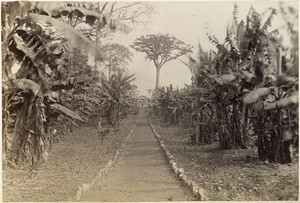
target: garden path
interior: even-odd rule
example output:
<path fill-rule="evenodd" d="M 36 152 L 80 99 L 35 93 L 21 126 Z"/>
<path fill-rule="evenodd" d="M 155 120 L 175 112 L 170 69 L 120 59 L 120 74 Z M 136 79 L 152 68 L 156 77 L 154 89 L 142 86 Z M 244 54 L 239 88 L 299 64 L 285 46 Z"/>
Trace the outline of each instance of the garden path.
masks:
<path fill-rule="evenodd" d="M 130 139 L 120 154 L 115 164 L 107 174 L 99 179 L 91 189 L 85 193 L 81 199 L 81 201 L 109 201 L 111 202 L 122 201 L 185 201 L 191 199 L 192 193 L 182 185 L 170 168 L 162 150 L 159 145 L 149 125 L 145 114 L 142 114 L 140 118 L 137 122 L 135 130 Z"/>

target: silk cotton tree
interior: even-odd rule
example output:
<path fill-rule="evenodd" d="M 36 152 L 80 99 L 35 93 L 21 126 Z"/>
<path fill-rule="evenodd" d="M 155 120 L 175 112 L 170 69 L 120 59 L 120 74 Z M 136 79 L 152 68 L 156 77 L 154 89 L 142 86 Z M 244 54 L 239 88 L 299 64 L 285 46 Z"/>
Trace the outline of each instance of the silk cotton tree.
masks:
<path fill-rule="evenodd" d="M 167 34 L 152 34 L 150 35 L 142 36 L 136 39 L 130 47 L 134 49 L 139 52 L 142 52 L 146 54 L 145 58 L 153 62 L 155 66 L 156 70 L 156 82 L 155 89 L 157 90 L 159 87 L 159 83 L 160 71 L 164 64 L 169 61 L 177 59 L 177 58 L 190 52 L 192 52 L 191 50 L 192 46 L 188 45 L 174 37 Z"/>

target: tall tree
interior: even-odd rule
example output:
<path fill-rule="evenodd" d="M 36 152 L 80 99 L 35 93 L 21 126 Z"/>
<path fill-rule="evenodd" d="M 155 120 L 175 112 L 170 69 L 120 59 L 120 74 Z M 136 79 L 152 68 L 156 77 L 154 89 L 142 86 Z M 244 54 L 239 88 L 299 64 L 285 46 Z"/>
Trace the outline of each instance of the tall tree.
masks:
<path fill-rule="evenodd" d="M 155 88 L 158 89 L 159 85 L 160 70 L 165 63 L 169 61 L 174 60 L 181 56 L 191 52 L 192 46 L 188 45 L 174 37 L 167 34 L 152 34 L 150 35 L 142 36 L 136 39 L 130 47 L 134 49 L 139 52 L 142 52 L 146 54 L 146 59 L 153 61 L 156 68 L 156 83 Z"/>
<path fill-rule="evenodd" d="M 105 65 L 105 68 L 108 69 L 108 78 L 110 78 L 112 73 L 116 74 L 119 71 L 125 72 L 126 71 L 126 67 L 131 60 L 133 56 L 133 55 L 128 48 L 122 45 L 115 43 L 107 43 L 102 47 L 105 51 L 106 57 L 104 61 Z"/>

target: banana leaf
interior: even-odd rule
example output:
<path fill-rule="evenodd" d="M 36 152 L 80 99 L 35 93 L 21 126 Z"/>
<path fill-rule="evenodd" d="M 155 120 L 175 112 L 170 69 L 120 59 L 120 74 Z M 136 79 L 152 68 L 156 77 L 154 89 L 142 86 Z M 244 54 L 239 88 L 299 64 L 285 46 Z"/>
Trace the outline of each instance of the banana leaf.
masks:
<path fill-rule="evenodd" d="M 269 103 L 266 104 L 264 108 L 266 110 L 270 110 L 278 108 L 284 108 L 294 104 L 298 104 L 298 92 L 294 94 L 293 95 L 282 99 L 275 102 Z"/>
<path fill-rule="evenodd" d="M 69 25 L 57 19 L 48 16 L 31 13 L 29 13 L 29 17 L 36 23 L 40 21 L 51 24 L 53 26 L 59 28 L 59 29 L 66 39 L 74 46 L 79 49 L 84 50 L 90 53 L 94 56 L 96 60 L 103 61 L 105 57 L 104 52 L 97 47 L 94 43 L 81 33 Z"/>
<path fill-rule="evenodd" d="M 80 121 L 85 122 L 78 114 L 66 107 L 59 104 L 52 104 L 50 105 L 53 110 L 55 110 L 59 111 L 65 115 L 73 119 L 79 120 Z"/>
<path fill-rule="evenodd" d="M 247 104 L 254 103 L 255 103 L 260 99 L 263 97 L 264 97 L 270 94 L 271 90 L 268 88 L 260 88 L 256 89 L 247 94 L 243 99 L 243 102 Z"/>
<path fill-rule="evenodd" d="M 33 81 L 29 79 L 24 79 L 25 78 L 21 79 L 17 79 L 13 81 L 13 82 L 17 89 L 18 88 L 24 90 L 31 90 L 34 94 L 36 96 L 40 93 L 41 89 L 40 85 Z"/>

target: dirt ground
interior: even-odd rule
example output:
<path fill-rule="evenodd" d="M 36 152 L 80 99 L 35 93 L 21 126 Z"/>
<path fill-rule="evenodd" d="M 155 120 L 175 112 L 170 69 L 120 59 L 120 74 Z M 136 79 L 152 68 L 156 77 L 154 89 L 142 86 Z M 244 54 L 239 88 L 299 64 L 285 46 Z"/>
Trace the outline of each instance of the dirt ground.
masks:
<path fill-rule="evenodd" d="M 26 168 L 12 169 L 7 167 L 3 167 L 3 201 L 66 201 L 71 200 L 68 198 L 75 196 L 77 190 L 80 185 L 89 182 L 95 177 L 97 173 L 109 160 L 113 158 L 116 149 L 120 147 L 121 144 L 127 136 L 131 129 L 136 118 L 133 116 L 129 116 L 121 122 L 120 130 L 118 133 L 110 132 L 102 145 L 100 138 L 97 134 L 97 126 L 88 126 L 75 129 L 72 134 L 61 136 L 59 143 L 53 145 L 53 146 L 47 161 L 38 168 L 38 170 L 31 171 Z"/>
<path fill-rule="evenodd" d="M 167 160 L 154 135 L 144 114 L 140 118 L 137 122 L 136 127 L 131 137 L 131 138 L 122 151 L 111 171 L 103 177 L 83 196 L 82 201 L 108 201 L 112 202 L 123 201 L 173 201 L 184 201 L 191 200 L 193 194 L 185 187 L 184 187 L 171 170 L 168 164 Z"/>
<path fill-rule="evenodd" d="M 196 182 L 200 186 L 206 190 L 206 194 L 209 199 L 213 201 L 232 200 L 241 201 L 253 201 L 251 200 L 262 201 L 289 200 L 298 200 L 299 190 L 299 170 L 298 161 L 292 164 L 284 165 L 262 162 L 258 160 L 256 149 L 228 150 L 219 150 L 218 143 L 202 146 L 190 146 L 186 144 L 190 136 L 178 127 L 160 124 L 159 119 L 152 119 L 154 126 L 163 139 L 166 147 L 173 155 L 179 167 L 183 167 L 188 177 Z"/>

